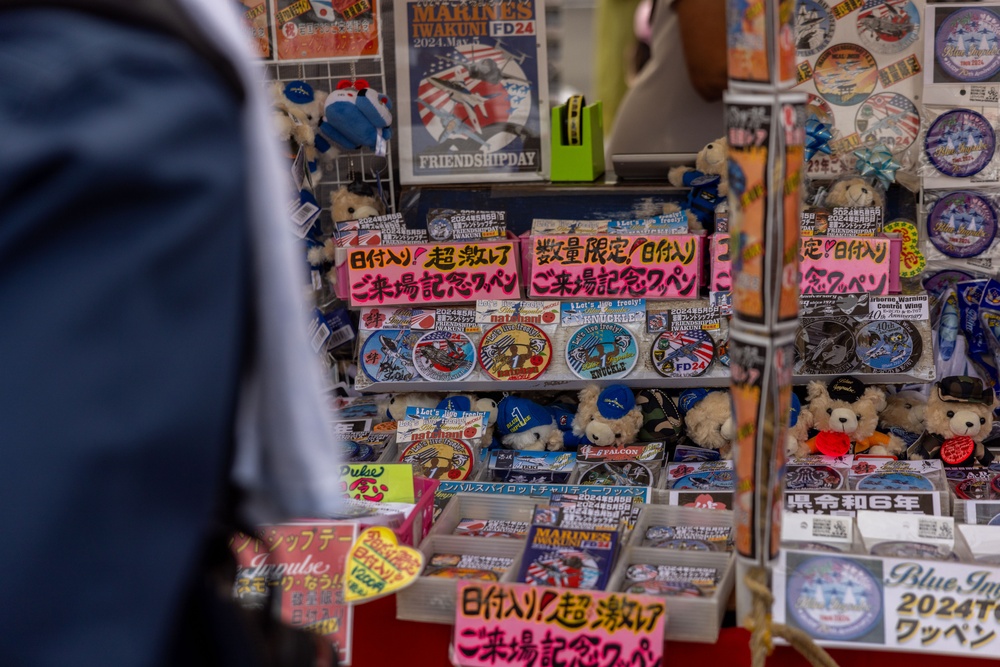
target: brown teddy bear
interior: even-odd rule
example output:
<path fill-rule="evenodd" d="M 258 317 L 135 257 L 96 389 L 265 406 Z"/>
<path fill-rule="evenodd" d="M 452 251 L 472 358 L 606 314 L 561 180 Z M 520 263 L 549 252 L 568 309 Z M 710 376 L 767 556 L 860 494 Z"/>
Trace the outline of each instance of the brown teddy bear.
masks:
<path fill-rule="evenodd" d="M 876 387 L 867 387 L 863 382 L 851 376 L 841 376 L 833 379 L 827 384 L 816 380 L 808 384 L 808 410 L 813 421 L 813 427 L 818 433 L 809 439 L 800 454 L 818 452 L 831 456 L 841 456 L 850 453 L 858 454 L 887 455 L 897 456 L 905 450 L 904 442 L 897 436 L 877 431 L 879 412 L 885 408 L 886 402 L 884 392 Z"/>
<path fill-rule="evenodd" d="M 925 430 L 925 415 L 927 403 L 927 398 L 919 392 L 910 390 L 906 390 L 886 394 L 886 406 L 879 414 L 879 426 L 880 430 L 899 436 L 907 447 L 913 444 Z"/>
<path fill-rule="evenodd" d="M 683 415 L 687 438 L 696 445 L 703 448 L 718 450 L 723 459 L 732 459 L 732 443 L 735 437 L 731 403 L 729 392 L 724 390 L 710 391 L 700 388 L 683 391 L 678 399 L 679 407 Z"/>
<path fill-rule="evenodd" d="M 926 431 L 908 450 L 909 457 L 913 459 L 939 458 L 947 465 L 987 465 L 995 458 L 983 442 L 991 433 L 994 409 L 998 406 L 993 391 L 976 378 L 967 376 L 949 376 L 937 382 L 926 405 Z"/>
<path fill-rule="evenodd" d="M 385 214 L 385 204 L 371 185 L 356 178 L 349 185 L 338 188 L 330 197 L 330 209 L 331 219 L 335 222 L 361 219 Z M 307 250 L 307 259 L 310 265 L 317 268 L 327 265 L 335 265 L 338 245 L 335 237 L 329 237 L 321 245 L 316 243 Z M 326 277 L 331 286 L 336 286 L 336 267 L 327 272 Z M 341 261 L 345 261 L 346 255 L 342 255 Z"/>
<path fill-rule="evenodd" d="M 824 200 L 825 208 L 846 207 L 851 208 L 877 206 L 884 209 L 886 204 L 885 195 L 881 188 L 870 183 L 862 177 L 856 176 L 851 176 L 836 181 L 827 193 Z"/>
<path fill-rule="evenodd" d="M 632 391 L 624 385 L 610 385 L 602 390 L 594 385 L 589 385 L 579 392 L 579 403 L 572 427 L 572 435 L 579 437 L 585 436 L 590 443 L 599 446 L 623 446 L 634 443 L 643 423 L 642 411 L 636 404 Z"/>
<path fill-rule="evenodd" d="M 685 166 L 672 167 L 668 173 L 668 181 L 675 187 L 690 187 L 686 203 L 683 208 L 687 213 L 689 231 L 698 231 L 708 228 L 714 228 L 714 213 L 717 206 L 726 200 L 729 191 L 728 176 L 728 144 L 725 137 L 721 137 L 704 146 L 696 156 L 695 169 Z M 664 204 L 663 212 L 669 214 L 683 209 L 675 203 Z"/>

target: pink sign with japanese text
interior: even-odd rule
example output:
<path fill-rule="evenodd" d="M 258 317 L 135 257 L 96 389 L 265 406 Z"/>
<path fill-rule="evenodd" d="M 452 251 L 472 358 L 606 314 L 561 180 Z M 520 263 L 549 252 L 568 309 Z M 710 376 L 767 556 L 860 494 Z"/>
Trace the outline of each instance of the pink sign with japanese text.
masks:
<path fill-rule="evenodd" d="M 611 298 L 698 298 L 704 237 L 686 234 L 654 236 L 576 235 L 531 237 L 531 275 L 529 293 L 532 297 L 552 299 Z"/>
<path fill-rule="evenodd" d="M 547 588 L 523 584 L 509 584 L 467 580 L 459 582 L 454 639 L 454 663 L 463 667 L 496 667 L 498 656 L 503 656 L 503 664 L 515 667 L 529 667 L 536 664 L 662 665 L 667 610 L 662 597 L 587 590 Z"/>
<path fill-rule="evenodd" d="M 351 654 L 353 610 L 344 600 L 344 577 L 348 553 L 357 536 L 358 526 L 355 522 L 317 521 L 262 525 L 256 535 L 236 534 L 230 545 L 238 563 L 234 592 L 240 603 L 252 608 L 266 607 L 277 610 L 285 623 L 324 636 L 338 652 L 340 664 L 350 664 Z"/>
<path fill-rule="evenodd" d="M 813 237 L 801 237 L 800 250 L 800 288 L 802 294 L 830 294 L 868 292 L 881 295 L 889 293 L 893 288 L 893 254 L 890 239 L 874 237 Z"/>
<path fill-rule="evenodd" d="M 728 233 L 715 233 L 710 238 L 710 270 L 711 274 L 710 289 L 714 292 L 728 292 L 731 288 L 730 238 Z"/>
<path fill-rule="evenodd" d="M 493 243 L 471 243 L 457 244 L 432 244 L 416 246 L 384 246 L 352 249 L 348 257 L 349 296 L 351 305 L 398 305 L 469 302 L 481 299 L 515 299 L 521 296 L 515 245 L 511 242 Z"/>

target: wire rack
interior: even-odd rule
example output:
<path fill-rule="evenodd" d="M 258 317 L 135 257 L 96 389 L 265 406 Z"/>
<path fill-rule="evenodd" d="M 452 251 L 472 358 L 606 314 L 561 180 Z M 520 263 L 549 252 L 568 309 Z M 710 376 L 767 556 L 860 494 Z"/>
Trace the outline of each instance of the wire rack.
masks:
<path fill-rule="evenodd" d="M 269 78 L 283 83 L 294 80 L 305 80 L 315 89 L 328 93 L 336 88 L 339 82 L 344 80 L 365 79 L 373 89 L 387 93 L 388 84 L 382 57 L 361 59 L 356 61 L 320 61 L 281 63 L 270 62 L 266 64 Z M 348 185 L 356 176 L 376 187 L 380 184 L 390 211 L 395 211 L 395 197 L 393 178 L 393 148 L 388 145 L 386 157 L 378 156 L 369 150 L 343 151 L 336 157 L 332 165 L 324 170 L 323 178 L 316 185 L 314 194 L 326 211 L 329 207 L 330 195 L 340 187 Z"/>

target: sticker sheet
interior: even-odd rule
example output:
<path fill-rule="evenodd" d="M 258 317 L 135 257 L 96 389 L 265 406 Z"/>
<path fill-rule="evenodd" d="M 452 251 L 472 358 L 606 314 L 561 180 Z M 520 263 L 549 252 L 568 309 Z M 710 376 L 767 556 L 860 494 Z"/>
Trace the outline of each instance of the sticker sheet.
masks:
<path fill-rule="evenodd" d="M 853 150 L 883 144 L 906 170 L 916 161 L 915 145 L 920 129 L 920 103 L 924 65 L 920 39 L 923 28 L 924 0 L 798 0 L 796 10 L 798 67 L 796 92 L 808 93 L 807 115 L 831 126 L 831 155 L 817 154 L 807 165 L 807 176 L 815 178 L 832 178 L 850 171 L 855 161 Z"/>

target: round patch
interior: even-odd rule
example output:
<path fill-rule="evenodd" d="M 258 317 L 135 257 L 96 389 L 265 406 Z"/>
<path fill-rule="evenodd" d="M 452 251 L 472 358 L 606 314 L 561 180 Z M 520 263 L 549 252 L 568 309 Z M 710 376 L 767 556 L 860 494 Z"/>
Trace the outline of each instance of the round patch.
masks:
<path fill-rule="evenodd" d="M 866 476 L 857 483 L 857 490 L 886 491 L 897 491 L 910 490 L 921 491 L 925 490 L 930 491 L 934 490 L 933 484 L 926 477 L 910 472 L 879 472 Z"/>
<path fill-rule="evenodd" d="M 706 471 L 704 472 L 697 472 L 683 476 L 674 481 L 670 488 L 674 490 L 734 490 L 734 473 L 730 471 Z"/>
<path fill-rule="evenodd" d="M 871 96 L 859 106 L 855 118 L 855 128 L 863 145 L 872 146 L 882 143 L 892 154 L 897 154 L 907 149 L 917 138 L 920 127 L 920 119 L 918 109 L 912 101 L 899 93 L 883 92 Z"/>
<path fill-rule="evenodd" d="M 813 72 L 813 77 L 818 93 L 831 104 L 841 106 L 853 106 L 865 100 L 874 90 L 878 81 L 878 68 L 874 57 L 863 47 L 853 44 L 846 43 L 832 46 L 821 54 L 816 61 Z"/>
<path fill-rule="evenodd" d="M 655 580 L 658 573 L 658 569 L 655 565 L 645 564 L 635 564 L 629 566 L 626 571 L 626 579 L 635 582 L 641 582 Z"/>
<path fill-rule="evenodd" d="M 539 328 L 532 324 L 517 322 L 509 322 L 496 325 L 485 333 L 480 341 L 479 352 L 479 362 L 486 373 L 495 380 L 532 380 L 538 378 L 547 368 L 552 358 L 552 345 L 547 335 Z"/>
<path fill-rule="evenodd" d="M 948 16 L 937 29 L 934 46 L 936 60 L 944 73 L 959 81 L 968 82 L 982 81 L 990 78 L 1000 70 L 1000 44 L 997 39 L 1000 34 L 1000 17 L 990 9 L 977 7 L 958 10 Z"/>
<path fill-rule="evenodd" d="M 899 53 L 906 49 L 918 39 L 920 22 L 919 12 L 912 0 L 867 0 L 858 16 L 856 25 L 859 38 L 863 45 L 876 52 L 886 54 Z"/>
<path fill-rule="evenodd" d="M 871 555 L 896 558 L 917 559 L 926 559 L 946 561 L 955 561 L 959 559 L 954 552 L 942 546 L 916 542 L 893 541 L 879 543 L 873 546 L 870 551 Z"/>
<path fill-rule="evenodd" d="M 366 462 L 375 460 L 377 457 L 374 449 L 369 445 L 362 443 L 357 443 L 357 449 L 354 455 L 351 459 L 352 462 Z"/>
<path fill-rule="evenodd" d="M 904 373 L 914 367 L 922 354 L 922 340 L 918 331 L 913 324 L 907 321 L 877 320 L 866 323 L 856 334 L 856 354 L 862 365 L 862 371 L 875 373 L 884 372 Z"/>
<path fill-rule="evenodd" d="M 451 239 L 454 232 L 450 217 L 457 212 L 453 210 L 441 211 L 427 222 L 428 237 L 435 241 L 446 241 Z"/>
<path fill-rule="evenodd" d="M 632 371 L 638 358 L 638 349 L 635 337 L 627 328 L 615 323 L 592 323 L 579 328 L 569 339 L 566 349 L 566 361 L 572 373 L 585 380 L 612 379 L 625 377 Z"/>
<path fill-rule="evenodd" d="M 966 109 L 956 109 L 940 115 L 931 123 L 925 138 L 925 154 L 932 165 L 941 173 L 947 176 L 961 178 L 973 176 L 983 170 L 992 160 L 995 147 L 995 135 L 993 127 L 987 119 L 979 113 Z"/>
<path fill-rule="evenodd" d="M 838 489 L 843 486 L 844 478 L 840 472 L 831 466 L 821 465 L 798 465 L 794 466 L 788 466 L 785 478 L 785 487 L 789 490 L 820 489 Z"/>
<path fill-rule="evenodd" d="M 352 441 L 340 443 L 341 449 L 341 458 L 345 460 L 351 460 L 359 453 L 359 447 L 358 443 Z"/>
<path fill-rule="evenodd" d="M 997 475 L 992 478 L 991 483 L 991 488 L 994 494 L 1000 495 L 1000 475 Z"/>
<path fill-rule="evenodd" d="M 987 525 L 994 526 L 1000 526 L 1000 514 L 997 514 L 992 517 L 987 524 Z"/>
<path fill-rule="evenodd" d="M 796 5 L 796 33 L 797 37 L 796 46 L 797 55 L 799 59 L 804 59 L 816 54 L 827 47 L 833 36 L 835 29 L 835 21 L 826 3 L 821 0 L 797 0 Z"/>
<path fill-rule="evenodd" d="M 466 479 L 471 472 L 473 463 L 473 453 L 470 447 L 462 441 L 449 438 L 428 438 L 410 444 L 404 449 L 400 457 L 400 462 L 418 465 L 421 476 L 433 479 L 442 479 L 448 481 L 458 481 Z"/>
<path fill-rule="evenodd" d="M 816 556 L 800 563 L 789 576 L 786 588 L 786 607 L 793 622 L 817 640 L 849 641 L 861 638 L 882 625 L 882 599 L 880 582 L 862 565 L 850 559 L 832 556 Z"/>
<path fill-rule="evenodd" d="M 582 475 L 579 484 L 584 485 L 615 486 L 651 486 L 654 479 L 650 469 L 643 464 L 631 461 L 613 461 L 599 464 L 588 470 Z"/>
<path fill-rule="evenodd" d="M 927 292 L 936 296 L 940 296 L 948 289 L 954 289 L 956 283 L 975 279 L 972 275 L 963 271 L 955 270 L 947 270 L 937 272 L 922 280 L 922 285 Z"/>
<path fill-rule="evenodd" d="M 812 93 L 808 93 L 806 109 L 807 117 L 813 116 L 820 122 L 830 126 L 831 134 L 836 138 L 839 133 L 836 129 L 835 124 L 835 118 L 831 105 L 821 97 Z"/>
<path fill-rule="evenodd" d="M 990 498 L 990 485 L 987 481 L 979 479 L 967 479 L 955 485 L 954 490 L 956 497 L 960 499 L 975 500 L 986 500 Z"/>
<path fill-rule="evenodd" d="M 569 550 L 559 550 L 536 557 L 527 567 L 525 582 L 529 584 L 570 588 L 593 589 L 597 584 L 600 577 L 600 569 L 595 559 L 589 554 L 583 551 Z"/>
<path fill-rule="evenodd" d="M 416 376 L 412 356 L 413 347 L 420 335 L 410 330 L 376 330 L 366 340 L 362 346 L 360 358 L 363 372 L 374 382 L 406 382 L 414 380 Z"/>
<path fill-rule="evenodd" d="M 803 320 L 798 330 L 795 343 L 797 362 L 795 368 L 795 374 L 843 374 L 856 369 L 857 361 L 855 353 L 856 345 L 852 324 L 848 319 L 817 319 Z"/>
<path fill-rule="evenodd" d="M 474 368 L 476 359 L 475 346 L 469 337 L 462 332 L 432 331 L 423 335 L 413 348 L 413 364 L 418 373 L 427 380 L 442 382 L 461 380 L 469 376 Z"/>
<path fill-rule="evenodd" d="M 936 201 L 929 212 L 927 220 L 928 234 L 931 242 L 939 251 L 952 257 L 962 258 L 976 256 L 990 247 L 997 232 L 997 216 L 990 202 L 978 194 L 968 191 L 958 191 L 948 193 Z"/>
<path fill-rule="evenodd" d="M 790 541 L 781 543 L 783 548 L 791 550 L 796 550 L 811 551 L 833 553 L 840 553 L 844 550 L 835 546 L 823 543 L 802 541 Z"/>
<path fill-rule="evenodd" d="M 687 597 L 702 597 L 703 593 L 699 587 L 692 583 L 680 581 L 672 581 L 653 580 L 635 583 L 629 586 L 625 592 L 632 594 L 640 594 L 674 596 Z"/>
<path fill-rule="evenodd" d="M 940 451 L 941 460 L 945 463 L 951 465 L 958 465 L 967 460 L 974 453 L 976 444 L 972 438 L 967 436 L 958 436 L 947 439 L 942 445 Z"/>
<path fill-rule="evenodd" d="M 713 340 L 709 334 L 701 330 L 689 330 L 677 332 L 661 332 L 654 341 L 651 348 L 651 359 L 656 372 L 665 377 L 693 377 L 703 375 L 709 368 L 715 355 L 715 348 Z"/>

